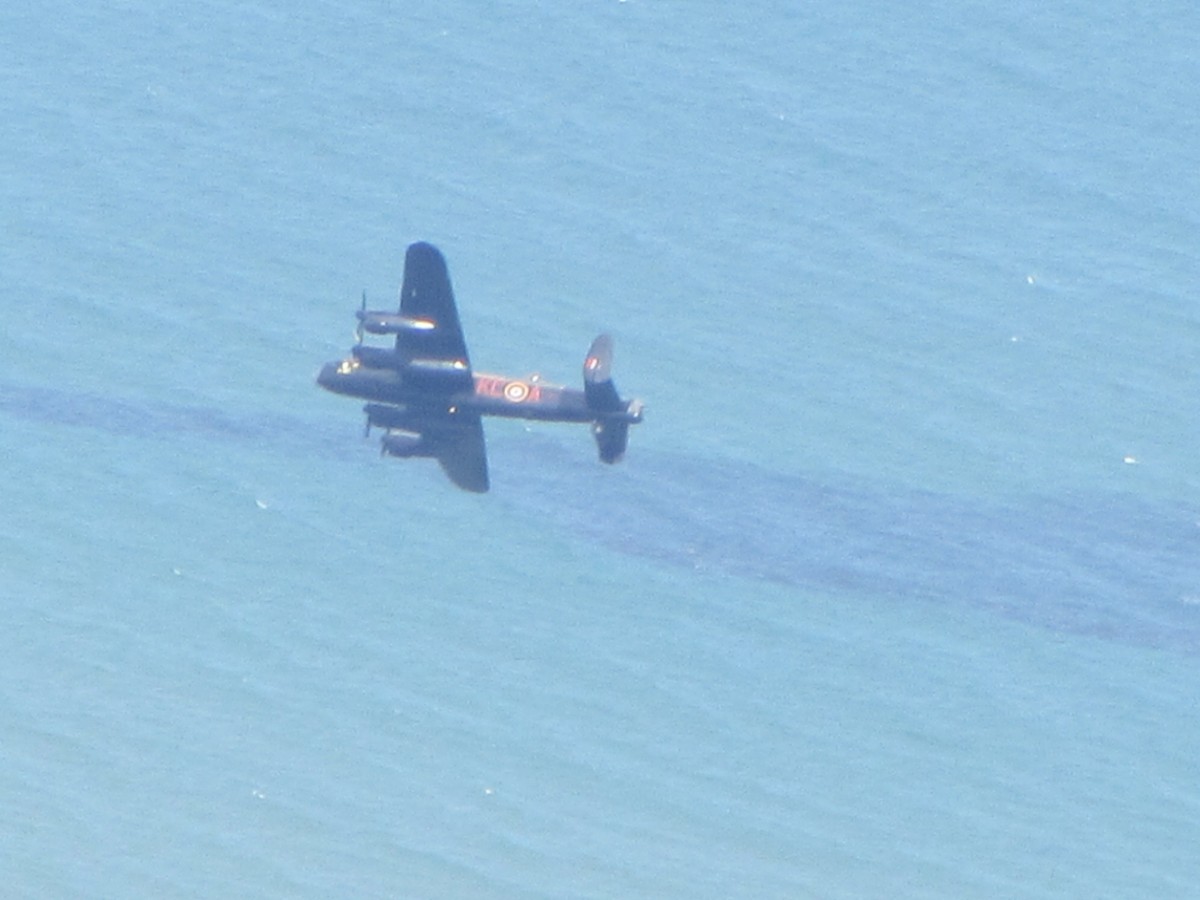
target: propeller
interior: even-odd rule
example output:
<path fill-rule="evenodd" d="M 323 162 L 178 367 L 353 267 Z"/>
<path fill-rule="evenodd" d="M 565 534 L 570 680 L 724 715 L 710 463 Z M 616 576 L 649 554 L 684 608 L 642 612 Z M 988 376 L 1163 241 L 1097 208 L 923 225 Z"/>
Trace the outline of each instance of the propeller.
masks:
<path fill-rule="evenodd" d="M 363 322 L 367 306 L 366 292 L 363 288 L 361 306 L 357 316 L 358 323 L 355 329 L 356 344 L 361 346 L 364 338 L 364 331 Z"/>

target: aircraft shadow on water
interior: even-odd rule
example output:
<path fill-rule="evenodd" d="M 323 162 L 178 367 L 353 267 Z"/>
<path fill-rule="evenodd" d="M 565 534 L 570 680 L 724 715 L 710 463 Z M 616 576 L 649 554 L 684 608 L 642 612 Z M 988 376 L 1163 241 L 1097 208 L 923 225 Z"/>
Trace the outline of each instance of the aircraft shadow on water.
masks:
<path fill-rule="evenodd" d="M 539 478 L 507 477 L 506 503 L 519 512 L 618 552 L 704 574 L 755 579 L 830 595 L 981 610 L 1059 633 L 1083 635 L 1127 645 L 1200 656 L 1200 511 L 1185 503 L 1100 492 L 1018 497 L 988 501 L 829 475 L 779 473 L 753 465 L 646 449 L 635 466 L 618 472 L 599 467 L 580 468 L 562 445 L 545 433 L 498 441 L 494 451 L 509 470 L 537 467 Z M 235 413 L 213 407 L 148 402 L 0 380 L 0 414 L 38 426 L 87 428 L 138 440 L 178 441 L 182 438 L 227 441 L 297 458 L 349 459 L 352 454 L 329 422 L 268 411 Z"/>
<path fill-rule="evenodd" d="M 434 457 L 455 484 L 469 491 L 486 492 L 490 487 L 482 416 L 495 416 L 559 422 L 589 423 L 603 463 L 616 463 L 625 454 L 629 426 L 642 420 L 642 402 L 620 398 L 611 375 L 613 345 L 611 337 L 602 334 L 593 342 L 583 365 L 583 390 L 548 384 L 536 376 L 524 379 L 472 372 L 444 257 L 428 242 L 408 246 L 398 313 L 366 309 L 366 300 L 358 314 L 358 343 L 345 359 L 324 365 L 317 380 L 321 388 L 369 401 L 364 408 L 367 432 L 374 426 L 383 428 L 382 452 L 393 457 Z M 362 344 L 362 334 L 395 335 L 394 348 L 373 347 Z"/>

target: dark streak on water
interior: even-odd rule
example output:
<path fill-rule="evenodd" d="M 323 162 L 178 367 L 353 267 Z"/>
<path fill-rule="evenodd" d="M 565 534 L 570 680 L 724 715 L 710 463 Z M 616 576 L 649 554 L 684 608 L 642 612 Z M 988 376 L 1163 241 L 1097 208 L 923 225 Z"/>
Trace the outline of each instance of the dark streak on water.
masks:
<path fill-rule="evenodd" d="M 714 571 L 817 590 L 973 606 L 1052 630 L 1192 654 L 1200 652 L 1200 512 L 1123 495 L 1032 497 L 991 505 L 940 494 L 822 481 L 740 465 L 636 448 L 628 464 L 615 470 L 593 464 L 590 452 L 535 435 L 492 443 L 495 489 L 519 508 L 617 551 L 699 571 Z M 346 439 L 346 429 L 286 415 L 236 415 L 201 406 L 142 404 L 51 389 L 0 383 L 0 411 L 26 420 L 99 429 L 125 435 L 164 438 L 188 433 L 216 439 L 272 444 L 281 452 L 340 457 L 364 448 Z M 538 476 L 509 480 L 515 471 L 536 471 Z"/>
<path fill-rule="evenodd" d="M 170 438 L 192 433 L 207 438 L 259 443 L 267 442 L 293 448 L 293 452 L 316 453 L 341 456 L 343 431 L 296 417 L 274 413 L 234 414 L 217 408 L 194 405 L 137 403 L 119 398 L 0 382 L 0 410 L 17 418 L 50 424 L 91 428 L 119 435 L 149 438 Z"/>

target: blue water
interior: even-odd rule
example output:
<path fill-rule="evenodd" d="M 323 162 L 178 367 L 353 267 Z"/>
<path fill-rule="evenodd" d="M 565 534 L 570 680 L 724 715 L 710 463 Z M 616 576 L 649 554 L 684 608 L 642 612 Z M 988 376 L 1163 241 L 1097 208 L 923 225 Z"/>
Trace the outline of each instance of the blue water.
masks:
<path fill-rule="evenodd" d="M 1200 14 L 1185 4 L 841 4 L 826 10 L 755 3 L 202 3 L 174 8 L 132 1 L 100 8 L 71 3 L 0 11 L 0 450 L 7 470 L 0 498 L 0 894 L 44 897 L 1188 897 L 1200 881 L 1200 521 L 1198 343 Z M 649 403 L 624 464 L 601 468 L 583 428 L 488 422 L 494 491 L 483 498 L 455 491 L 432 463 L 380 460 L 353 404 L 314 388 L 316 367 L 346 351 L 359 292 L 392 303 L 407 242 L 420 238 L 446 252 L 476 366 L 573 382 L 594 333 L 616 333 L 618 385 Z"/>

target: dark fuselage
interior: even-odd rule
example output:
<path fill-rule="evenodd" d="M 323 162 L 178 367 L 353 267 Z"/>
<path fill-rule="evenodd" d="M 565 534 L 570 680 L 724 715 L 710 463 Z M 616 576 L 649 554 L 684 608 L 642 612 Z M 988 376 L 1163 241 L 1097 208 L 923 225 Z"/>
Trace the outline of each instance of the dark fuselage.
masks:
<path fill-rule="evenodd" d="M 357 352 L 346 359 L 324 365 L 317 380 L 319 385 L 332 392 L 373 402 L 407 408 L 420 407 L 490 416 L 576 423 L 604 421 L 640 422 L 642 414 L 640 401 L 632 401 L 619 410 L 600 412 L 588 406 L 585 391 L 543 382 L 538 376 L 521 379 L 491 374 L 475 373 L 449 365 L 401 368 L 381 363 L 394 356 L 390 351 L 374 348 L 356 348 Z M 364 358 L 374 355 L 361 353 L 363 349 L 379 353 L 379 360 Z"/>

